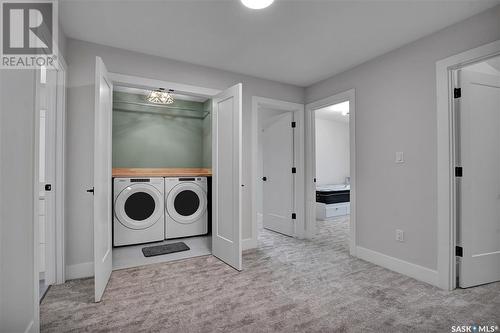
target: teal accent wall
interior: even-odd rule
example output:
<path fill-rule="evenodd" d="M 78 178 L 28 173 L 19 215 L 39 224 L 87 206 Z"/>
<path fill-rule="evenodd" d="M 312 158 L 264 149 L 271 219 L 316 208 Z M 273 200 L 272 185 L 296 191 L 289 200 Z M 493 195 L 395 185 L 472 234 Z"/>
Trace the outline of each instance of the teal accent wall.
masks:
<path fill-rule="evenodd" d="M 112 162 L 114 167 L 144 168 L 205 167 L 204 150 L 212 146 L 204 143 L 206 119 L 207 112 L 203 103 L 179 100 L 168 107 L 146 106 L 145 96 L 120 92 L 113 92 L 113 127 Z"/>
<path fill-rule="evenodd" d="M 205 111 L 205 115 L 203 121 L 203 154 L 202 161 L 203 167 L 207 168 L 211 168 L 212 164 L 212 114 L 211 116 L 212 108 L 212 99 L 208 99 L 203 105 L 203 110 Z"/>

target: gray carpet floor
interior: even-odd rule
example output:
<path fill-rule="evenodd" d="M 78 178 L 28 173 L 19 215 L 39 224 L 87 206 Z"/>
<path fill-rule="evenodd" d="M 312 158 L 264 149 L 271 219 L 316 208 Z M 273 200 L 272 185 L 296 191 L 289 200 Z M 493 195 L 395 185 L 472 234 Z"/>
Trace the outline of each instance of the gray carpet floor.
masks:
<path fill-rule="evenodd" d="M 424 283 L 349 256 L 347 238 L 348 222 L 345 217 L 319 223 L 319 235 L 312 241 L 297 240 L 265 230 L 261 231 L 258 249 L 244 252 L 244 271 L 238 272 L 211 256 L 201 257 L 114 271 L 102 302 L 93 304 L 93 279 L 74 280 L 51 288 L 41 304 L 41 332 L 451 332 L 451 325 L 472 324 L 500 324 L 500 282 L 465 290 L 443 291 Z"/>

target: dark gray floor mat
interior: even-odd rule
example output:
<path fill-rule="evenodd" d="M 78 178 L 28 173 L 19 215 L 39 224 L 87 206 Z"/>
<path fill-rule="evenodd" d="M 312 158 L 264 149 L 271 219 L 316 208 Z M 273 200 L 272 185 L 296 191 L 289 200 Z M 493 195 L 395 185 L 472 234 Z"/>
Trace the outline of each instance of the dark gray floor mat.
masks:
<path fill-rule="evenodd" d="M 181 242 L 166 244 L 165 244 L 154 246 L 146 247 L 142 248 L 142 251 L 145 257 L 149 257 L 161 255 L 178 252 L 190 250 L 190 249 L 185 243 Z"/>

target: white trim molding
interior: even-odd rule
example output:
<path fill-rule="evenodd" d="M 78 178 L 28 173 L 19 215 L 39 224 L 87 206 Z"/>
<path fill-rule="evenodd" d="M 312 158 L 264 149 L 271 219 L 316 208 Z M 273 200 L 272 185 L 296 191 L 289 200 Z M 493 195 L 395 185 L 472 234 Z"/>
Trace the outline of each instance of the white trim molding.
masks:
<path fill-rule="evenodd" d="M 55 195 L 56 208 L 55 215 L 55 284 L 61 284 L 65 282 L 65 201 L 65 186 L 66 132 L 66 110 L 67 66 L 64 58 L 59 57 L 59 69 L 57 75 L 57 95 L 56 118 L 56 167 L 55 184 L 56 188 Z"/>
<path fill-rule="evenodd" d="M 455 237 L 456 225 L 455 211 L 455 184 L 453 171 L 454 167 L 454 139 L 453 96 L 452 92 L 453 86 L 453 72 L 469 64 L 475 63 L 500 54 L 500 40 L 493 42 L 438 61 L 436 65 L 437 109 L 437 160 L 438 196 L 437 200 L 438 216 L 438 271 L 439 275 L 438 286 L 443 289 L 448 290 L 456 289 Z"/>
<path fill-rule="evenodd" d="M 374 264 L 413 278 L 430 284 L 436 286 L 438 285 L 438 272 L 434 270 L 421 266 L 396 258 L 371 250 L 358 246 L 356 250 L 357 257 Z"/>
<path fill-rule="evenodd" d="M 50 284 L 54 283 L 59 284 L 64 282 L 64 256 L 65 250 L 64 217 L 65 197 L 64 193 L 65 185 L 65 168 L 64 164 L 65 158 L 65 131 L 66 97 L 67 66 L 63 57 L 59 56 L 56 68 L 56 84 L 49 92 L 55 95 L 50 106 L 54 111 L 55 118 L 50 130 L 54 136 L 54 155 L 49 157 L 54 160 L 54 179 L 49 179 L 55 186 L 55 196 L 50 218 L 46 235 L 47 245 L 47 264 L 44 278 Z M 40 85 L 41 71 L 37 69 L 34 73 L 34 88 L 35 92 L 34 105 L 34 153 L 34 168 L 33 172 L 34 190 L 33 245 L 34 252 L 33 271 L 34 292 L 33 297 L 34 319 L 25 332 L 36 332 L 40 331 L 39 290 L 39 267 L 40 263 L 39 256 L 39 193 L 40 189 L 39 180 L 39 167 L 40 151 L 38 143 L 40 132 L 40 119 L 39 115 L 40 105 Z"/>
<path fill-rule="evenodd" d="M 296 123 L 294 140 L 297 143 L 294 148 L 296 173 L 296 178 L 294 194 L 294 200 L 295 212 L 297 216 L 295 227 L 295 237 L 300 239 L 305 238 L 305 222 L 304 203 L 305 199 L 304 194 L 304 185 L 303 181 L 305 173 L 305 163 L 304 158 L 305 154 L 304 147 L 304 137 L 305 133 L 304 118 L 304 105 L 296 103 L 273 99 L 263 97 L 253 96 L 252 99 L 252 197 L 251 207 L 252 217 L 252 234 L 251 241 L 247 242 L 249 247 L 244 249 L 254 248 L 257 247 L 257 235 L 258 221 L 257 202 L 259 199 L 257 196 L 257 190 L 260 180 L 258 177 L 258 138 L 259 136 L 258 121 L 260 109 L 264 107 L 276 110 L 280 110 L 294 112 L 294 120 Z"/>
<path fill-rule="evenodd" d="M 306 214 L 306 238 L 312 238 L 316 233 L 316 196 L 314 179 L 315 177 L 315 158 L 315 110 L 338 103 L 349 101 L 349 129 L 350 151 L 350 177 L 351 181 L 350 198 L 350 242 L 349 246 L 351 255 L 356 256 L 357 243 L 356 220 L 356 186 L 357 182 L 356 173 L 356 140 L 355 130 L 356 126 L 355 119 L 356 110 L 355 95 L 355 89 L 351 89 L 320 100 L 307 104 L 305 110 L 306 129 L 305 134 L 306 154 L 305 159 L 306 163 L 305 168 L 305 179 L 304 177 L 306 192 L 305 200 Z"/>
<path fill-rule="evenodd" d="M 39 171 L 40 147 L 38 143 L 40 135 L 40 120 L 39 111 L 41 107 L 40 94 L 40 72 L 38 69 L 34 74 L 33 88 L 35 93 L 33 105 L 34 128 L 31 129 L 34 131 L 33 144 L 33 170 L 32 174 L 33 188 L 33 245 L 33 281 L 34 285 L 33 306 L 34 316 L 33 320 L 27 327 L 26 332 L 39 332 L 40 324 L 39 295 L 39 268 L 40 264 L 39 249 L 39 211 L 40 207 L 39 198 L 39 192 L 40 188 L 39 181 Z"/>
<path fill-rule="evenodd" d="M 173 89 L 177 93 L 184 93 L 197 96 L 210 97 L 210 98 L 217 95 L 223 91 L 214 89 L 166 81 L 141 77 L 122 74 L 110 72 L 109 76 L 114 85 L 124 86 L 129 87 L 149 89 L 163 87 L 167 89 Z"/>

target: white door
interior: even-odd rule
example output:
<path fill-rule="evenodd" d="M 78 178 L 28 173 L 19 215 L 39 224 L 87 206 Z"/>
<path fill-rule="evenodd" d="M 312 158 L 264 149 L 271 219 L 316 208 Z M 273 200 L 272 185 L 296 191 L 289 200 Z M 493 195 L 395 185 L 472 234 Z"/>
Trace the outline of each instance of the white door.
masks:
<path fill-rule="evenodd" d="M 459 130 L 459 148 L 458 161 L 463 168 L 463 177 L 458 180 L 459 193 L 458 198 L 459 207 L 458 222 L 458 240 L 463 252 L 463 256 L 459 258 L 459 286 L 464 288 L 500 280 L 500 75 L 493 75 L 463 70 L 460 74 L 461 87 Z"/>
<path fill-rule="evenodd" d="M 241 219 L 242 175 L 241 167 L 242 149 L 242 125 L 241 121 L 242 111 L 242 85 L 238 84 L 213 97 L 213 107 L 212 111 L 213 131 L 212 139 L 213 144 L 212 159 L 213 176 L 212 197 L 213 216 L 212 227 L 212 254 L 238 270 L 242 270 Z"/>
<path fill-rule="evenodd" d="M 113 86 L 112 82 L 109 78 L 105 65 L 100 57 L 96 57 L 95 78 L 94 143 L 94 168 L 93 172 L 94 182 L 93 214 L 94 234 L 94 267 L 95 289 L 95 301 L 100 302 L 112 271 L 112 165 L 112 153 L 111 149 L 112 127 L 112 94 Z"/>
<path fill-rule="evenodd" d="M 294 187 L 294 175 L 291 170 L 294 165 L 293 128 L 292 129 L 293 115 L 292 111 L 276 116 L 268 126 L 264 128 L 262 139 L 263 155 L 263 227 L 267 229 L 281 233 L 290 236 L 294 236 L 294 225 L 292 217 L 293 209 Z"/>

